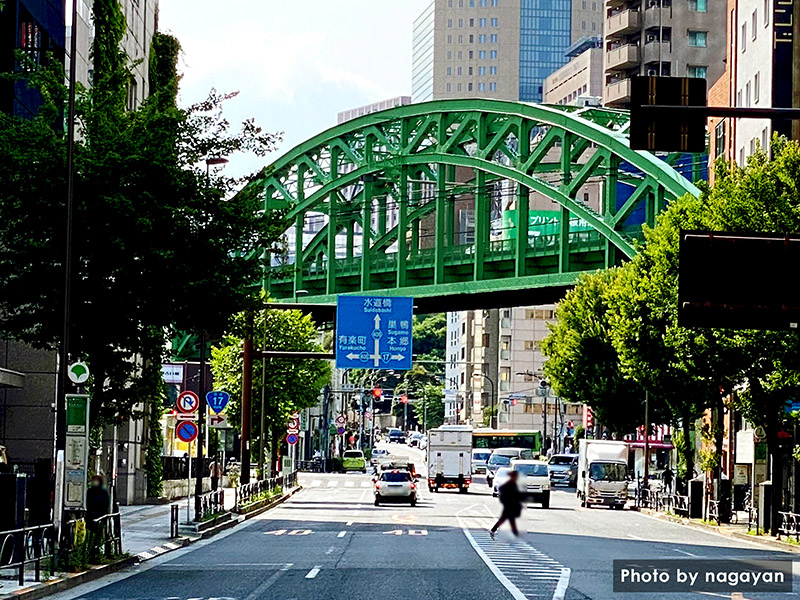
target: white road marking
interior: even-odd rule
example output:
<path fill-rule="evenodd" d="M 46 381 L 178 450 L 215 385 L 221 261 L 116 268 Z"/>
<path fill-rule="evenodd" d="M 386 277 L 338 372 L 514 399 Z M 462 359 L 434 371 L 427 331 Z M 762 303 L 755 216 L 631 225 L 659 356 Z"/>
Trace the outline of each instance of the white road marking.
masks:
<path fill-rule="evenodd" d="M 675 548 L 673 548 L 673 550 L 679 553 L 692 557 L 698 557 L 698 555 L 679 549 Z"/>
<path fill-rule="evenodd" d="M 351 520 L 346 522 L 346 526 L 348 526 L 348 527 L 353 525 L 353 521 Z"/>
<path fill-rule="evenodd" d="M 344 531 L 340 531 L 338 535 L 336 536 L 339 538 L 343 538 L 346 534 L 348 532 Z"/>
<path fill-rule="evenodd" d="M 344 484 L 345 487 L 351 488 L 355 486 L 355 482 L 351 481 L 346 481 Z"/>
<path fill-rule="evenodd" d="M 322 483 L 322 481 L 320 480 L 313 480 L 310 485 L 311 488 L 321 487 L 320 486 Z"/>
<path fill-rule="evenodd" d="M 329 480 L 327 486 L 329 488 L 333 488 L 338 486 L 338 481 L 336 480 Z"/>
<path fill-rule="evenodd" d="M 244 598 L 244 600 L 259 600 L 264 597 L 264 592 L 277 582 L 277 580 L 286 572 L 290 569 L 293 564 L 289 563 L 283 566 L 279 571 L 277 571 L 269 578 L 260 585 Z"/>
<path fill-rule="evenodd" d="M 365 488 L 369 488 L 371 484 L 367 481 L 362 481 L 360 485 L 360 487 Z"/>
<path fill-rule="evenodd" d="M 640 537 L 630 534 L 627 534 L 627 538 L 628 537 L 635 540 L 642 541 L 648 541 L 644 538 Z"/>
<path fill-rule="evenodd" d="M 326 552 L 326 555 L 328 555 L 332 554 L 335 550 L 336 549 L 335 546 L 331 546 Z"/>
<path fill-rule="evenodd" d="M 321 566 L 316 566 L 310 570 L 305 576 L 306 579 L 311 579 L 315 578 L 320 571 L 321 570 Z"/>

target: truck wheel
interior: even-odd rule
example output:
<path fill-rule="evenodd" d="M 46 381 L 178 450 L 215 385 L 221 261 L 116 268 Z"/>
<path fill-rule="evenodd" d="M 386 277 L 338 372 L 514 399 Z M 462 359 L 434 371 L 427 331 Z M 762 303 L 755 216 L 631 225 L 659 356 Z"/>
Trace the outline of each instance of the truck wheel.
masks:
<path fill-rule="evenodd" d="M 429 492 L 429 493 L 433 493 L 434 492 L 434 488 L 432 486 L 428 486 Z"/>
<path fill-rule="evenodd" d="M 493 480 L 491 477 L 487 477 L 487 484 L 491 489 Z"/>
<path fill-rule="evenodd" d="M 581 496 L 581 507 L 586 508 L 588 505 L 585 497 Z"/>

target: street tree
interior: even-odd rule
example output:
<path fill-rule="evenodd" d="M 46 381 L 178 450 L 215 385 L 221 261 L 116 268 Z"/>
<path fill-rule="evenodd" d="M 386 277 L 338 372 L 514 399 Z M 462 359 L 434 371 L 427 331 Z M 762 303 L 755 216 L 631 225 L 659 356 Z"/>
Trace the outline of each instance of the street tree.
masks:
<path fill-rule="evenodd" d="M 215 388 L 229 392 L 231 396 L 228 412 L 230 423 L 241 432 L 242 405 L 243 343 L 244 335 L 251 335 L 255 349 L 306 352 L 322 352 L 318 332 L 310 316 L 295 310 L 262 309 L 235 315 L 230 331 L 219 346 L 212 348 L 210 362 Z M 322 388 L 330 382 L 331 368 L 329 361 L 317 359 L 269 358 L 254 361 L 253 370 L 251 425 L 251 439 L 262 443 L 261 419 L 263 398 L 263 417 L 265 425 L 263 436 L 264 449 L 272 447 L 271 456 L 275 461 L 279 445 L 285 433 L 289 416 L 295 412 L 314 406 L 318 403 Z"/>
<path fill-rule="evenodd" d="M 260 211 L 260 200 L 252 194 L 232 194 L 241 181 L 206 171 L 204 161 L 242 151 L 261 155 L 273 149 L 278 136 L 264 133 L 249 120 L 237 131 L 225 119 L 221 109 L 227 96 L 212 92 L 208 99 L 185 110 L 177 106 L 179 42 L 160 33 L 154 37 L 150 74 L 150 96 L 137 107 L 127 104 L 132 65 L 120 49 L 126 26 L 118 1 L 96 0 L 92 8 L 96 33 L 92 48 L 94 82 L 90 90 L 79 90 L 77 114 L 80 135 L 75 147 L 75 192 L 71 355 L 85 359 L 91 368 L 92 423 L 99 426 L 111 419 L 135 416 L 134 407 L 159 395 L 148 385 L 141 366 L 161 361 L 166 334 L 176 329 L 221 331 L 230 315 L 246 307 L 252 296 L 251 285 L 259 279 L 263 264 L 250 258 L 275 245 L 282 231 L 279 213 Z M 54 349 L 60 338 L 63 295 L 65 234 L 64 219 L 66 138 L 63 133 L 66 93 L 56 60 L 43 69 L 22 75 L 40 90 L 43 104 L 40 114 L 28 120 L 0 114 L 0 334 L 45 349 Z"/>

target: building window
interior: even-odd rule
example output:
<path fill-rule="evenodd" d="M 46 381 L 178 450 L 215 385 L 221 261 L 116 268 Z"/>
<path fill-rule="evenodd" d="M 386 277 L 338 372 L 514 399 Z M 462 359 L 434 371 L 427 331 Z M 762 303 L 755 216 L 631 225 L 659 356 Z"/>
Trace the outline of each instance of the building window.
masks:
<path fill-rule="evenodd" d="M 452 28 L 453 24 L 453 20 L 452 19 L 448 19 L 447 22 L 447 26 L 448 28 Z"/>
<path fill-rule="evenodd" d="M 452 52 L 453 51 L 449 50 L 447 52 L 447 58 L 448 60 L 452 60 Z"/>
<path fill-rule="evenodd" d="M 473 54 L 474 54 L 472 50 L 471 49 L 468 53 L 468 57 L 469 59 L 473 59 Z"/>
<path fill-rule="evenodd" d="M 483 27 L 482 28 L 487 26 L 487 19 L 485 18 L 480 18 L 479 21 L 479 27 Z"/>
<path fill-rule="evenodd" d="M 468 40 L 471 45 L 474 41 L 474 35 L 472 34 L 469 35 L 469 40 Z"/>
<path fill-rule="evenodd" d="M 491 22 L 491 27 L 498 27 L 498 18 L 491 18 L 490 24 Z"/>
<path fill-rule="evenodd" d="M 491 6 L 493 7 L 497 7 L 499 4 L 499 0 L 491 0 Z"/>
<path fill-rule="evenodd" d="M 766 126 L 762 131 L 762 149 L 767 150 L 769 140 L 768 129 Z"/>
<path fill-rule="evenodd" d="M 479 83 L 478 84 L 478 91 L 482 91 L 482 92 L 486 90 L 485 83 L 481 82 Z"/>
<path fill-rule="evenodd" d="M 497 84 L 494 82 L 490 82 L 489 85 L 489 91 L 496 91 L 497 89 Z"/>
<path fill-rule="evenodd" d="M 689 10 L 696 12 L 707 12 L 707 0 L 689 0 Z"/>
<path fill-rule="evenodd" d="M 473 74 L 473 67 L 471 66 L 469 67 L 468 68 L 468 75 L 472 76 Z"/>
<path fill-rule="evenodd" d="M 688 33 L 689 46 L 698 47 L 707 47 L 707 31 L 689 30 Z"/>
<path fill-rule="evenodd" d="M 525 319 L 532 319 L 536 318 L 535 311 L 531 309 L 526 309 L 525 312 Z"/>
<path fill-rule="evenodd" d="M 751 17 L 751 31 L 752 39 L 754 42 L 757 38 L 757 34 L 758 30 L 757 25 L 758 20 L 757 19 L 757 10 L 754 10 Z"/>
<path fill-rule="evenodd" d="M 458 60 L 462 60 L 463 58 L 463 51 L 459 50 L 457 53 L 457 56 Z"/>
<path fill-rule="evenodd" d="M 486 7 L 487 5 L 487 0 L 480 0 L 480 2 L 479 6 L 482 7 Z"/>
<path fill-rule="evenodd" d="M 446 69 L 446 75 L 449 76 L 447 77 L 452 76 L 452 67 L 449 67 L 449 65 Z"/>
<path fill-rule="evenodd" d="M 740 148 L 739 153 L 739 166 L 743 168 L 745 163 L 744 148 Z"/>
<path fill-rule="evenodd" d="M 457 92 L 461 92 L 462 90 L 462 83 L 458 83 L 457 86 L 456 90 Z"/>
<path fill-rule="evenodd" d="M 458 76 L 462 76 L 463 72 L 462 67 L 461 66 L 457 67 L 456 75 Z"/>
<path fill-rule="evenodd" d="M 487 36 L 484 34 L 480 34 L 478 37 L 478 43 L 483 44 L 485 44 L 487 40 Z"/>
<path fill-rule="evenodd" d="M 742 92 L 740 89 L 737 93 L 736 104 L 737 107 L 742 107 Z"/>
<path fill-rule="evenodd" d="M 511 354 L 510 344 L 511 344 L 511 336 L 502 336 L 501 341 L 501 347 L 500 351 L 501 353 L 500 358 L 503 360 L 510 360 Z"/>
<path fill-rule="evenodd" d="M 490 66 L 489 69 L 489 74 L 492 75 L 496 75 L 497 73 L 497 66 Z"/>
<path fill-rule="evenodd" d="M 726 143 L 725 126 L 725 121 L 721 119 L 717 124 L 715 128 L 715 158 L 718 158 L 724 154 L 725 147 Z"/>
<path fill-rule="evenodd" d="M 747 44 L 746 39 L 747 41 L 747 34 L 746 36 L 747 26 L 744 22 L 741 26 L 740 48 L 742 53 L 746 51 Z"/>
<path fill-rule="evenodd" d="M 486 59 L 486 52 L 485 50 L 481 50 L 479 51 L 478 52 L 478 58 L 481 59 Z"/>
<path fill-rule="evenodd" d="M 478 69 L 478 75 L 481 76 L 485 76 L 486 74 L 486 67 L 484 66 L 479 66 Z"/>
<path fill-rule="evenodd" d="M 446 90 L 447 92 L 451 92 L 452 91 L 452 87 L 451 83 L 448 82 L 446 85 Z"/>
<path fill-rule="evenodd" d="M 492 59 L 497 59 L 498 57 L 498 51 L 496 50 L 491 50 L 489 53 L 489 58 Z"/>
<path fill-rule="evenodd" d="M 534 350 L 535 346 L 533 340 L 525 340 L 524 343 L 524 348 L 526 351 L 530 351 Z"/>
<path fill-rule="evenodd" d="M 498 34 L 491 34 L 490 37 L 490 42 L 493 43 L 497 43 L 498 41 Z"/>
<path fill-rule="evenodd" d="M 463 28 L 463 19 L 459 19 L 458 22 L 458 26 L 459 28 Z"/>
<path fill-rule="evenodd" d="M 458 42 L 459 44 L 463 44 L 463 40 L 464 40 L 463 34 L 458 36 Z"/>
<path fill-rule="evenodd" d="M 447 44 L 452 44 L 452 35 L 447 35 Z"/>
<path fill-rule="evenodd" d="M 470 82 L 468 84 L 468 91 L 473 91 L 473 84 L 474 83 Z"/>
<path fill-rule="evenodd" d="M 764 0 L 763 3 L 764 22 L 764 26 L 768 26 L 770 22 L 770 0 Z"/>
<path fill-rule="evenodd" d="M 707 78 L 707 67 L 703 66 L 689 65 L 687 68 L 687 76 L 695 78 Z"/>
<path fill-rule="evenodd" d="M 756 153 L 757 146 L 758 142 L 757 138 L 752 138 L 750 141 L 749 147 L 750 151 L 749 154 L 752 155 Z"/>
<path fill-rule="evenodd" d="M 754 104 L 758 104 L 760 95 L 760 72 L 757 72 L 754 77 L 753 94 L 754 98 Z"/>
<path fill-rule="evenodd" d="M 469 27 L 474 27 L 474 20 L 475 19 L 471 18 L 469 20 Z"/>
<path fill-rule="evenodd" d="M 746 108 L 751 106 L 751 84 L 749 81 L 746 83 L 745 90 L 745 106 Z"/>

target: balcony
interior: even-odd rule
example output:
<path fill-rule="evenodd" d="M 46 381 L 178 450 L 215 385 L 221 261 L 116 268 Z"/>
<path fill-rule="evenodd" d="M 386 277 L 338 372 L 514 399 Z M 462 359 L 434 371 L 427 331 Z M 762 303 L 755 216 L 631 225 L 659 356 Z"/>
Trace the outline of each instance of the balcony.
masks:
<path fill-rule="evenodd" d="M 607 85 L 605 91 L 604 103 L 606 106 L 617 107 L 625 106 L 630 103 L 631 85 L 631 80 L 627 78 Z"/>
<path fill-rule="evenodd" d="M 605 70 L 617 70 L 630 68 L 640 63 L 638 44 L 628 44 L 606 52 Z"/>
<path fill-rule="evenodd" d="M 643 62 L 648 63 L 669 62 L 671 59 L 671 43 L 665 41 L 660 43 L 656 40 L 647 42 L 644 47 L 644 58 Z"/>
<path fill-rule="evenodd" d="M 641 16 L 639 10 L 626 10 L 607 18 L 606 23 L 606 35 L 610 37 L 629 33 L 640 29 L 641 25 Z"/>

